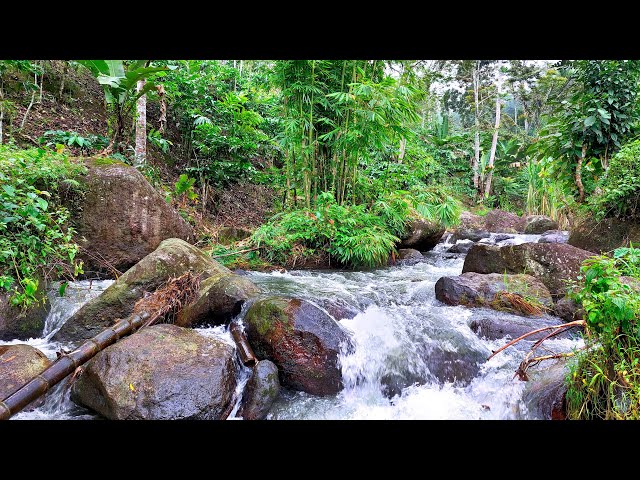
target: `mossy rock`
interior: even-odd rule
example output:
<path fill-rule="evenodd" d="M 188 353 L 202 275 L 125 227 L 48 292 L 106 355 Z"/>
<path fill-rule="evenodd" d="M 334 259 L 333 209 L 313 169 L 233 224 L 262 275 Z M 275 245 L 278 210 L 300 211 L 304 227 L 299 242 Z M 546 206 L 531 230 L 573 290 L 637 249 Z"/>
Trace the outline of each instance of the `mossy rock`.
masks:
<path fill-rule="evenodd" d="M 151 292 L 171 278 L 180 276 L 188 271 L 201 275 L 201 282 L 213 276 L 231 276 L 232 272 L 199 249 L 183 240 L 174 238 L 162 241 L 156 250 L 145 257 L 121 276 L 99 296 L 89 301 L 67 320 L 52 339 L 56 341 L 77 343 L 94 336 L 119 319 L 124 318 L 132 312 L 135 303 L 147 292 Z"/>
<path fill-rule="evenodd" d="M 343 388 L 341 372 L 338 362 L 338 355 L 343 347 L 348 352 L 352 347 L 351 339 L 344 329 L 331 316 L 309 301 L 293 298 L 269 297 L 255 301 L 249 308 L 244 320 L 248 340 L 258 358 L 270 360 L 278 366 L 281 384 L 296 390 L 301 390 L 314 395 L 333 395 Z"/>
<path fill-rule="evenodd" d="M 9 298 L 11 294 L 4 292 L 0 292 L 0 340 L 13 340 L 15 339 L 24 340 L 41 337 L 44 329 L 45 322 L 51 306 L 45 290 L 45 281 L 40 281 L 38 290 L 35 297 L 41 300 L 26 308 L 11 305 Z"/>
<path fill-rule="evenodd" d="M 240 414 L 243 419 L 248 420 L 260 420 L 265 419 L 273 403 L 277 397 L 280 391 L 279 375 L 277 366 L 269 360 L 260 360 L 254 367 L 251 375 L 244 389 L 240 409 Z"/>
<path fill-rule="evenodd" d="M 43 352 L 29 345 L 23 344 L 7 345 L 0 346 L 0 400 L 4 399 L 50 366 L 51 362 Z M 44 401 L 43 397 L 24 407 L 23 411 L 27 411 L 41 405 Z"/>

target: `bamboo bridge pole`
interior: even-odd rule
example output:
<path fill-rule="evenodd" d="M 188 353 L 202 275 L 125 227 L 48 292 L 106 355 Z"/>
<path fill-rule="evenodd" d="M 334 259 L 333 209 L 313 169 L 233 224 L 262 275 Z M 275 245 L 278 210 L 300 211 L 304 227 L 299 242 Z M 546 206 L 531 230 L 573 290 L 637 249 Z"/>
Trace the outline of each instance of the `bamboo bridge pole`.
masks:
<path fill-rule="evenodd" d="M 254 367 L 258 361 L 247 339 L 246 335 L 239 324 L 236 322 L 231 322 L 229 327 L 233 339 L 236 344 L 239 357 L 245 367 Z"/>
<path fill-rule="evenodd" d="M 175 310 L 188 302 L 197 290 L 199 283 L 199 279 L 188 272 L 178 278 L 170 280 L 163 286 L 147 297 L 138 301 L 132 314 L 126 318 L 118 321 L 81 345 L 70 353 L 63 354 L 46 369 L 0 402 L 0 420 L 6 420 L 20 411 L 26 406 L 41 396 L 87 361 L 105 348 L 142 327 L 151 325 L 169 314 L 175 314 Z M 144 308 L 155 307 L 154 314 Z"/>

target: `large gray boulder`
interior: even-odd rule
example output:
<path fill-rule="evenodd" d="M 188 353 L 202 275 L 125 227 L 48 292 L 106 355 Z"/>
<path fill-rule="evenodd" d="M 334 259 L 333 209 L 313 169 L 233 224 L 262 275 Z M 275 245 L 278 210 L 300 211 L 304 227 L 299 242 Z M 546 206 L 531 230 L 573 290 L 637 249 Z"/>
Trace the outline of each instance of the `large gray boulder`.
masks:
<path fill-rule="evenodd" d="M 260 360 L 254 367 L 251 375 L 244 389 L 243 395 L 240 407 L 240 414 L 243 419 L 248 420 L 260 420 L 265 419 L 273 403 L 279 394 L 280 388 L 278 369 L 276 365 L 268 360 Z"/>
<path fill-rule="evenodd" d="M 558 299 L 566 294 L 568 289 L 567 282 L 576 280 L 580 272 L 580 268 L 583 261 L 594 254 L 567 244 L 553 243 L 525 243 L 518 245 L 497 246 L 478 244 L 474 245 L 468 253 L 463 266 L 463 272 L 520 274 L 525 273 L 536 277 L 546 286 L 554 299 Z"/>
<path fill-rule="evenodd" d="M 338 356 L 343 345 L 348 349 L 351 345 L 350 336 L 335 320 L 324 311 L 308 301 L 294 298 L 268 297 L 257 301 L 249 307 L 244 320 L 247 337 L 258 359 L 267 359 L 276 364 L 279 370 L 281 384 L 296 390 L 301 390 L 314 395 L 333 395 L 343 388 Z"/>
<path fill-rule="evenodd" d="M 526 223 L 523 233 L 528 234 L 541 234 L 549 230 L 553 230 L 558 228 L 558 223 L 554 220 L 547 216 L 543 215 L 530 215 L 526 217 Z"/>
<path fill-rule="evenodd" d="M 405 236 L 401 239 L 400 248 L 409 248 L 417 250 L 421 252 L 432 250 L 440 240 L 446 230 L 443 226 L 427 220 L 414 220 L 410 225 Z"/>
<path fill-rule="evenodd" d="M 194 230 L 166 201 L 163 197 L 146 179 L 137 169 L 122 162 L 109 158 L 93 157 L 83 160 L 88 169 L 88 174 L 80 180 L 84 184 L 85 194 L 80 209 L 70 205 L 75 213 L 73 223 L 76 229 L 76 241 L 82 247 L 78 258 L 83 261 L 85 274 L 98 273 L 113 277 L 113 269 L 124 272 L 157 248 L 161 241 L 170 238 L 179 238 L 190 242 L 194 241 Z"/>
<path fill-rule="evenodd" d="M 528 314 L 529 310 L 525 307 L 531 305 L 539 312 L 550 308 L 553 304 L 549 291 L 541 281 L 529 275 L 521 274 L 481 274 L 473 272 L 467 272 L 458 276 L 442 277 L 435 283 L 435 294 L 437 299 L 450 305 L 463 305 L 473 307 L 486 307 L 513 313 Z M 516 294 L 518 300 L 513 299 L 509 294 Z M 526 303 L 524 308 L 522 302 Z"/>
<path fill-rule="evenodd" d="M 0 346 L 0 401 L 1 401 L 39 374 L 49 367 L 51 363 L 44 353 L 32 346 L 25 344 L 17 344 L 15 345 L 4 345 Z M 39 406 L 43 403 L 44 398 L 40 397 L 22 410 L 27 411 Z"/>
<path fill-rule="evenodd" d="M 628 220 L 624 220 L 613 218 L 606 218 L 598 222 L 589 216 L 578 221 L 571 227 L 568 242 L 570 245 L 599 254 L 609 252 L 620 247 L 628 247 L 631 242 L 636 246 L 640 246 L 640 223 Z"/>
<path fill-rule="evenodd" d="M 188 271 L 200 275 L 203 282 L 208 278 L 234 275 L 231 271 L 194 246 L 181 239 L 168 239 L 161 242 L 157 249 L 148 255 L 122 275 L 99 296 L 86 303 L 67 321 L 52 338 L 56 341 L 77 343 L 94 336 L 119 319 L 125 318 L 131 313 L 136 302 L 147 292 L 151 292 L 171 278 L 179 276 Z M 228 303 L 231 308 L 236 308 L 234 303 Z"/>
<path fill-rule="evenodd" d="M 73 384 L 71 396 L 73 401 L 95 411 L 106 418 L 119 420 L 140 419 L 149 420 L 194 419 L 217 420 L 229 413 L 237 380 L 234 348 L 219 340 L 199 334 L 193 330 L 167 324 L 162 324 L 145 328 L 106 348 L 91 359 Z"/>

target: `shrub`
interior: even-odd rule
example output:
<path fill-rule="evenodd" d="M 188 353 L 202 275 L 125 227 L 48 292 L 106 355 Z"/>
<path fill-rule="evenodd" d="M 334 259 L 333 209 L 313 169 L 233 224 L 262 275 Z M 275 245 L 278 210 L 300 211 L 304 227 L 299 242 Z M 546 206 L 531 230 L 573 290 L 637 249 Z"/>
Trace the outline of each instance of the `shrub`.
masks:
<path fill-rule="evenodd" d="M 66 156 L 42 149 L 20 150 L 10 146 L 0 145 L 0 270 L 0 289 L 12 292 L 11 301 L 14 305 L 28 306 L 37 300 L 35 295 L 40 281 L 53 275 L 71 277 L 81 272 L 81 265 L 74 262 L 79 246 L 72 241 L 74 230 L 68 226 L 69 210 L 60 204 L 62 194 L 70 189 L 80 191 L 80 184 L 73 178 L 85 170 L 84 166 L 71 163 Z"/>
<path fill-rule="evenodd" d="M 640 218 L 640 140 L 636 140 L 623 146 L 619 152 L 611 158 L 609 167 L 599 183 L 601 193 L 594 198 L 591 205 L 592 210 L 598 219 L 605 217 L 634 218 Z"/>

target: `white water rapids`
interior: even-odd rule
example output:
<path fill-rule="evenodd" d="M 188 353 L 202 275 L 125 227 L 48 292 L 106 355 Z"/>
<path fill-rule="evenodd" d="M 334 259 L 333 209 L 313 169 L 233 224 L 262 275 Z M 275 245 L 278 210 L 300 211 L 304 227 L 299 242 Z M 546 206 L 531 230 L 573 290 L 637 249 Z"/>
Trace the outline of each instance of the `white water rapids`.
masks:
<path fill-rule="evenodd" d="M 522 399 L 527 383 L 513 377 L 530 341 L 506 350 L 486 361 L 491 352 L 505 344 L 509 339 L 488 340 L 480 337 L 470 329 L 470 322 L 484 318 L 508 318 L 518 316 L 487 309 L 448 306 L 435 299 L 434 286 L 439 277 L 460 275 L 465 255 L 445 254 L 449 244 L 441 243 L 432 251 L 425 254 L 425 261 L 414 265 L 395 266 L 368 271 L 292 271 L 285 273 L 248 272 L 248 277 L 267 293 L 306 299 L 331 312 L 331 304 L 358 313 L 352 318 L 335 318 L 351 335 L 356 348 L 350 353 L 343 352 L 339 358 L 345 388 L 335 396 L 317 397 L 305 393 L 282 389 L 267 418 L 272 419 L 538 419 L 540 414 Z M 56 350 L 69 347 L 49 341 L 52 335 L 85 302 L 101 293 L 113 281 L 82 281 L 70 283 L 64 298 L 51 294 L 52 306 L 42 338 L 3 343 L 27 343 L 36 347 L 54 360 Z M 18 413 L 14 419 L 38 419 L 99 418 L 95 414 L 70 402 L 66 380 L 48 393 L 44 405 L 34 411 Z M 544 343 L 552 351 L 568 351 L 581 346 L 583 341 L 577 338 L 551 340 Z M 214 336 L 233 345 L 228 331 L 223 327 L 197 329 L 201 334 Z M 540 235 L 517 235 L 499 244 L 536 241 Z M 240 394 L 250 371 L 242 366 L 236 393 Z M 236 406 L 230 418 L 235 419 Z"/>

